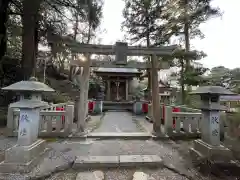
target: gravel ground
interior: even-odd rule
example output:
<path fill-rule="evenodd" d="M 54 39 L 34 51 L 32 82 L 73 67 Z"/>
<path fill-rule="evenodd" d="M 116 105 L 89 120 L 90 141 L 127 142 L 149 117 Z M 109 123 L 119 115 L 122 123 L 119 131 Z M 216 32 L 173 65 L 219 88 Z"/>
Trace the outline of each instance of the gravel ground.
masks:
<path fill-rule="evenodd" d="M 55 174 L 50 177 L 45 179 L 46 180 L 75 180 L 78 172 L 73 171 L 69 170 L 71 171 L 60 172 Z"/>

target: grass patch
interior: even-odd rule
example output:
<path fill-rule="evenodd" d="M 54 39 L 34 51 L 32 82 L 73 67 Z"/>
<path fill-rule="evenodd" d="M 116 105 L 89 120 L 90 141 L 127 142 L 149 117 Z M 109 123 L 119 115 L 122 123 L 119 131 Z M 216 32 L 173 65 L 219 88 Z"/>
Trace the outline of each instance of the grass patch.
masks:
<path fill-rule="evenodd" d="M 58 141 L 58 138 L 45 138 L 43 139 L 47 142 L 54 142 Z"/>

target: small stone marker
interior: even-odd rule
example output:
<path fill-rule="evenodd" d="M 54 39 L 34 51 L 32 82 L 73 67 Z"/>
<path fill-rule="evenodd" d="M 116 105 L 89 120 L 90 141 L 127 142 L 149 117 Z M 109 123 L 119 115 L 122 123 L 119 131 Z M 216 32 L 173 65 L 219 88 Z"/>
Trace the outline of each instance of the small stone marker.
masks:
<path fill-rule="evenodd" d="M 147 174 L 143 172 L 135 172 L 133 175 L 133 180 L 148 180 L 149 178 L 148 174 Z"/>
<path fill-rule="evenodd" d="M 93 172 L 96 179 L 97 180 L 103 180 L 104 178 L 104 173 L 101 171 L 95 171 Z"/>
<path fill-rule="evenodd" d="M 95 171 L 93 172 L 81 172 L 77 174 L 76 180 L 104 180 L 104 173 L 101 171 Z"/>

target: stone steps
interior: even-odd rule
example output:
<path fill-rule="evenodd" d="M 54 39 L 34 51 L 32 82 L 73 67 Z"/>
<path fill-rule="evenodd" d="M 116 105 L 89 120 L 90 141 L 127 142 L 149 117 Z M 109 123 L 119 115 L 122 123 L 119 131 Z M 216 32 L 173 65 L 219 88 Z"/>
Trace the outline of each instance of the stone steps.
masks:
<path fill-rule="evenodd" d="M 91 172 L 81 172 L 77 174 L 76 180 L 106 180 L 105 178 L 105 174 L 101 171 L 95 171 Z M 132 179 L 133 180 L 155 180 L 155 179 L 151 177 L 147 174 L 143 172 L 139 171 L 137 171 L 133 174 Z"/>
<path fill-rule="evenodd" d="M 163 165 L 162 159 L 159 156 L 155 155 L 122 155 L 118 156 L 78 156 L 75 161 L 73 165 L 73 169 L 95 169 L 104 168 L 102 169 L 109 168 L 114 168 L 123 167 L 127 168 L 136 167 L 158 167 Z"/>
<path fill-rule="evenodd" d="M 91 133 L 85 136 L 87 138 L 92 138 L 109 139 L 120 139 L 137 140 L 146 140 L 152 138 L 152 134 L 148 133 L 137 132 L 129 133 L 122 132 L 118 133 L 112 132 L 100 132 L 98 133 Z"/>

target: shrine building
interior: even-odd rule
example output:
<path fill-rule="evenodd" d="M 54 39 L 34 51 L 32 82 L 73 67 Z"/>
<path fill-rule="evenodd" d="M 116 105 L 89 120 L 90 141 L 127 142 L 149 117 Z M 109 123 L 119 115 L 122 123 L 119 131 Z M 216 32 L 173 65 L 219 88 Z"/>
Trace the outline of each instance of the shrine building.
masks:
<path fill-rule="evenodd" d="M 127 68 L 123 67 L 119 68 L 103 68 L 101 67 L 93 72 L 97 74 L 96 75 L 101 77 L 105 84 L 105 90 L 104 95 L 105 93 L 104 101 L 114 101 L 123 102 L 130 101 L 132 100 L 131 91 L 131 82 L 134 78 L 139 77 L 142 73 L 137 70 L 139 69 L 133 68 Z"/>

